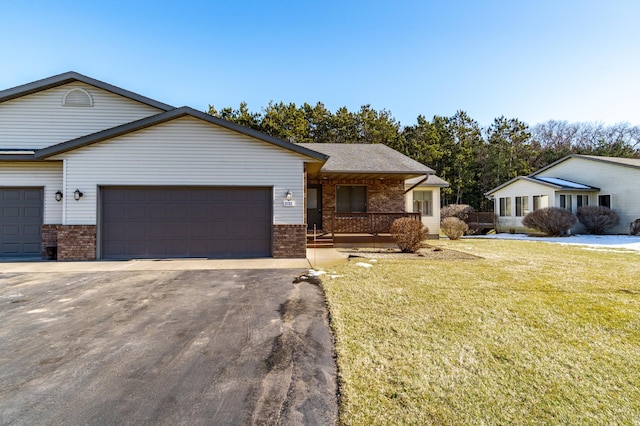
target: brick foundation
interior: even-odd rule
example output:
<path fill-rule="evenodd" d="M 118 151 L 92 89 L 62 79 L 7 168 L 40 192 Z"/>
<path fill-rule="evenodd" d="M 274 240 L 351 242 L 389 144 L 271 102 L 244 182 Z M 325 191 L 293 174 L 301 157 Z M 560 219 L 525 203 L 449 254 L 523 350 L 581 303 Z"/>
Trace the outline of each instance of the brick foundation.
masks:
<path fill-rule="evenodd" d="M 57 252 L 58 260 L 63 261 L 92 260 L 96 260 L 96 225 L 57 225 Z"/>
<path fill-rule="evenodd" d="M 292 224 L 288 225 L 273 225 L 273 258 L 306 258 L 306 232 L 307 228 L 305 224 Z"/>
<path fill-rule="evenodd" d="M 56 247 L 58 238 L 58 229 L 59 225 L 44 224 L 46 225 L 42 225 L 41 232 L 41 255 L 43 259 L 48 259 L 47 247 Z"/>

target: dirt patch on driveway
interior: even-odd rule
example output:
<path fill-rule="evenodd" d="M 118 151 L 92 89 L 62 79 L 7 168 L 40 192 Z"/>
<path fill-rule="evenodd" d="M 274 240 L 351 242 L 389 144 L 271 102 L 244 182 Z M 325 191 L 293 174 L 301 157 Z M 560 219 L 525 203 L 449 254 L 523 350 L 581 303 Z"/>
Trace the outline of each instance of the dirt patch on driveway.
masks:
<path fill-rule="evenodd" d="M 308 282 L 291 283 L 300 270 L 218 270 L 214 271 L 154 271 L 48 274 L 24 273 L 0 275 L 0 424 L 179 424 L 334 424 L 337 417 L 335 367 L 325 304 L 321 290 Z"/>

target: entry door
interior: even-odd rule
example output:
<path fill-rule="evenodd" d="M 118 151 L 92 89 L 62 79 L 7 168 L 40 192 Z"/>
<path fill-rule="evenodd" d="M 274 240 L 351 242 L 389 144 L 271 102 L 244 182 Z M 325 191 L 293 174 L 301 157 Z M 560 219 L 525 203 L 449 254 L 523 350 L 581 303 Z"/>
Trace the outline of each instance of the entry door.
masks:
<path fill-rule="evenodd" d="M 322 229 L 322 185 L 310 185 L 307 189 L 307 218 L 308 230 L 313 230 L 315 224 L 315 229 L 320 230 Z"/>

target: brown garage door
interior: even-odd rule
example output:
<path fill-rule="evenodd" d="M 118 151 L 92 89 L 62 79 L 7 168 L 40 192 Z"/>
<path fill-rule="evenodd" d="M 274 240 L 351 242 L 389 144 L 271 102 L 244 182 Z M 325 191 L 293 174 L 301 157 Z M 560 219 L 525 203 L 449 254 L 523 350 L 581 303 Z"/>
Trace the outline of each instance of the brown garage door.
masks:
<path fill-rule="evenodd" d="M 101 189 L 101 257 L 105 259 L 154 258 L 188 257 L 233 258 L 262 257 L 271 256 L 272 205 L 271 188 L 217 188 L 169 187 L 157 188 L 107 187 Z"/>
<path fill-rule="evenodd" d="M 41 228 L 43 221 L 43 190 L 39 188 L 1 188 L 0 193 L 0 257 L 40 257 L 41 249 Z"/>

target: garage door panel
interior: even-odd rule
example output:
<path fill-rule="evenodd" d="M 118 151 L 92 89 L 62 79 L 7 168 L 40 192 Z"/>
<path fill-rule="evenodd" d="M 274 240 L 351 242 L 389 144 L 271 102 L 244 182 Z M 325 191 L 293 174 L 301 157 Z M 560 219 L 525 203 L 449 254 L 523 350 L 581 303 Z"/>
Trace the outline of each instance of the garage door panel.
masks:
<path fill-rule="evenodd" d="M 0 188 L 0 257 L 39 257 L 41 249 L 41 232 L 43 220 L 43 190 L 39 188 Z"/>
<path fill-rule="evenodd" d="M 185 187 L 157 188 L 102 188 L 103 215 L 100 233 L 103 250 L 103 258 L 223 257 L 271 256 L 271 233 L 272 221 L 270 188 L 189 188 Z M 128 220 L 122 221 L 119 209 L 125 211 Z"/>

